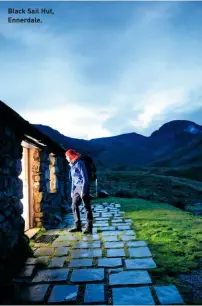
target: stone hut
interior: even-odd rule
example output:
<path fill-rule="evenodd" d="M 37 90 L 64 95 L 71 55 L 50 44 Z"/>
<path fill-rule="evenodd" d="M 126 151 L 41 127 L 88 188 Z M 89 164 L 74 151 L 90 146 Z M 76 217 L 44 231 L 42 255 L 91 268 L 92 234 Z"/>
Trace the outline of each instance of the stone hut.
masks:
<path fill-rule="evenodd" d="M 67 206 L 68 194 L 68 164 L 65 159 L 65 149 L 56 143 L 32 125 L 4 103 L 0 100 L 0 251 L 0 262 L 5 259 L 14 249 L 23 233 L 33 228 L 44 227 L 57 227 L 59 222 L 62 220 L 61 216 Z"/>

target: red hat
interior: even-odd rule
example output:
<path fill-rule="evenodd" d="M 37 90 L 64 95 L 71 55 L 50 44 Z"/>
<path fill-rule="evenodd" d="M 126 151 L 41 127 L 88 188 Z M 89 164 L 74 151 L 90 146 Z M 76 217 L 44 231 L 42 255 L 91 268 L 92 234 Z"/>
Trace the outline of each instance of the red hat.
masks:
<path fill-rule="evenodd" d="M 81 155 L 75 151 L 76 150 L 70 149 L 68 150 L 67 150 L 65 154 L 67 158 L 67 156 L 69 156 L 71 160 L 72 160 L 77 158 Z"/>

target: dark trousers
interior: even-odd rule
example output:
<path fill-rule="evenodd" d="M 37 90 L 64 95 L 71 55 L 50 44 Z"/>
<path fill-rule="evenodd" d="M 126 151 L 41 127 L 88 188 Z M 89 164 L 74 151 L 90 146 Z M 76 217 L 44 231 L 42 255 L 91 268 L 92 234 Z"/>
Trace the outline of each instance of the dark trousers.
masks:
<path fill-rule="evenodd" d="M 89 189 L 83 198 L 81 198 L 81 188 L 79 185 L 74 191 L 72 199 L 72 212 L 73 210 L 74 220 L 76 225 L 80 225 L 81 224 L 79 206 L 82 202 L 86 211 L 87 226 L 93 227 L 92 226 L 93 220 L 93 216 L 91 207 L 89 193 Z"/>

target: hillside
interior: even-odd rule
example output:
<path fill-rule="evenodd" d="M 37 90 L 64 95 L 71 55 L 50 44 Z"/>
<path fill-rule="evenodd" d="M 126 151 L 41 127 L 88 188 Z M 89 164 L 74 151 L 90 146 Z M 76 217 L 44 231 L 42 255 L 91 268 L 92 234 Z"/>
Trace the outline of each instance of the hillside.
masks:
<path fill-rule="evenodd" d="M 84 154 L 88 153 L 92 155 L 99 163 L 108 168 L 113 168 L 122 166 L 129 167 L 143 167 L 147 166 L 158 167 L 172 167 L 181 166 L 202 165 L 202 126 L 198 125 L 193 122 L 184 120 L 175 120 L 165 124 L 158 130 L 152 133 L 150 137 L 146 137 L 136 133 L 131 133 L 110 137 L 87 140 L 77 139 L 68 137 L 61 134 L 57 131 L 47 126 L 39 125 L 34 125 L 39 129 L 60 144 L 67 148 L 73 148 Z"/>

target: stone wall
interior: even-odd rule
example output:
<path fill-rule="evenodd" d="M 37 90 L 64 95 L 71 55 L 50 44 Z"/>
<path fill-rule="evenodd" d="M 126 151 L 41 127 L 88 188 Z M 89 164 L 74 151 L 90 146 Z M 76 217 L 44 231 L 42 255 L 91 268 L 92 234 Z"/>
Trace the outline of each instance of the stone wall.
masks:
<path fill-rule="evenodd" d="M 22 135 L 18 135 L 12 130 L 6 126 L 0 126 L 0 261 L 5 260 L 12 251 L 17 244 L 20 238 L 24 232 L 24 220 L 21 215 L 23 211 L 21 200 L 23 196 L 22 191 L 22 181 L 17 177 L 21 174 L 21 169 L 22 147 L 21 148 Z"/>
<path fill-rule="evenodd" d="M 67 202 L 68 198 L 67 181 L 67 163 L 64 158 L 55 156 L 53 153 L 50 153 L 50 148 L 43 149 L 45 150 L 35 149 L 33 151 L 33 165 L 32 163 L 33 178 L 34 216 L 35 226 L 38 227 L 53 227 L 58 225 L 62 220 L 62 216 L 64 209 L 68 206 Z"/>

